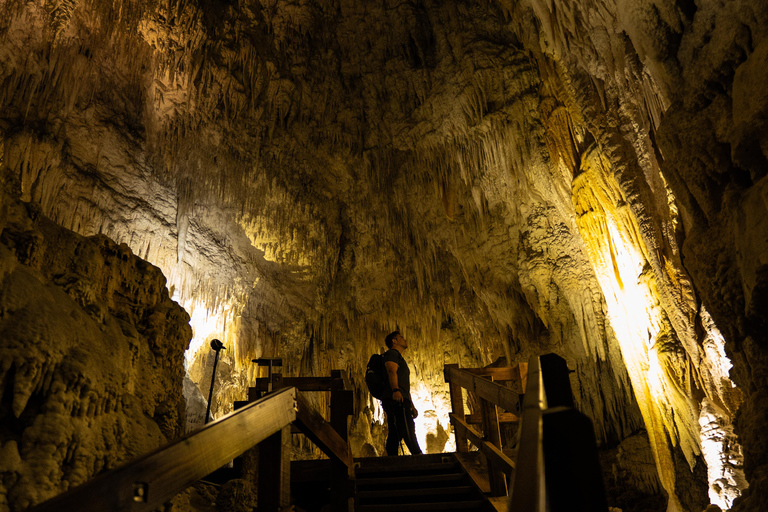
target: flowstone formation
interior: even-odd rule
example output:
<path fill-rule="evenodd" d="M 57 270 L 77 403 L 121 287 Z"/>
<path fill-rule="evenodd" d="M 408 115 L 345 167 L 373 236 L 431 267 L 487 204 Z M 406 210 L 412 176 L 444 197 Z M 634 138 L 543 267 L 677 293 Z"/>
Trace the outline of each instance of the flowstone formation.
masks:
<path fill-rule="evenodd" d="M 0 210 L 0 432 L 0 511 L 19 512 L 83 483 L 95 475 L 155 449 L 184 432 L 185 402 L 182 395 L 183 355 L 191 336 L 187 313 L 170 300 L 161 271 L 133 255 L 127 245 L 120 246 L 102 236 L 84 238 L 53 223 L 40 214 L 38 206 L 20 203 L 3 193 Z"/>
<path fill-rule="evenodd" d="M 554 350 L 568 360 L 578 407 L 593 419 L 599 445 L 654 463 L 669 511 L 704 509 L 709 504 L 742 510 L 759 510 L 768 484 L 768 450 L 759 435 L 766 427 L 768 254 L 766 179 L 768 144 L 768 4 L 744 1 L 566 0 L 431 1 L 145 0 L 88 1 L 7 0 L 0 7 L 0 128 L 9 192 L 35 204 L 57 223 L 85 235 L 106 234 L 163 270 L 174 298 L 189 311 L 194 337 L 184 363 L 205 397 L 211 378 L 206 342 L 219 337 L 226 345 L 213 406 L 216 417 L 229 410 L 259 372 L 249 361 L 257 357 L 283 357 L 285 375 L 327 375 L 332 368 L 347 369 L 358 388 L 351 440 L 355 456 L 381 447 L 381 413 L 362 388 L 362 368 L 388 331 L 399 327 L 410 340 L 421 444 L 433 450 L 451 449 L 442 365 L 483 366 L 503 356 L 511 362 Z M 637 490 L 653 494 L 660 486 L 642 471 Z"/>

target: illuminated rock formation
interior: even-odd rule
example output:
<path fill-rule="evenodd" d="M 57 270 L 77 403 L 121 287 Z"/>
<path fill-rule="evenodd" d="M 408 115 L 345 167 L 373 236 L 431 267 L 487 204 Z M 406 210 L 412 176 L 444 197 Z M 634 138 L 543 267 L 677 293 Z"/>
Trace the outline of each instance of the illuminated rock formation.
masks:
<path fill-rule="evenodd" d="M 25 207 L 3 194 L 0 223 L 3 227 L 1 242 L 0 329 L 0 414 L 3 418 L 0 451 L 0 509 L 22 510 L 80 484 L 104 470 L 156 448 L 184 432 L 185 401 L 180 391 L 183 374 L 183 354 L 191 337 L 187 314 L 168 298 L 164 275 L 158 269 L 131 254 L 127 246 L 119 246 L 102 235 L 87 239 L 63 229 L 43 217 L 33 204 Z"/>
<path fill-rule="evenodd" d="M 173 299 L 189 312 L 194 336 L 183 366 L 206 397 L 211 378 L 207 341 L 216 336 L 226 343 L 213 410 L 219 417 L 258 375 L 252 357 L 282 356 L 286 375 L 327 375 L 331 368 L 346 368 L 359 386 L 367 356 L 381 347 L 384 334 L 399 326 L 410 340 L 423 446 L 450 449 L 443 363 L 482 366 L 504 355 L 510 362 L 553 350 L 568 359 L 578 407 L 594 420 L 598 442 L 643 460 L 635 434 L 644 428 L 670 511 L 702 509 L 710 502 L 726 509 L 744 491 L 739 510 L 758 510 L 768 483 L 768 450 L 759 436 L 766 427 L 768 292 L 768 223 L 765 176 L 768 169 L 768 7 L 759 2 L 621 0 L 425 1 L 182 0 L 152 1 L 6 0 L 0 7 L 0 144 L 4 192 L 36 206 L 57 224 L 86 236 L 104 234 L 163 270 Z M 351 437 L 355 454 L 381 447 L 380 410 L 360 392 Z M 643 472 L 637 487 L 652 493 L 658 486 Z"/>

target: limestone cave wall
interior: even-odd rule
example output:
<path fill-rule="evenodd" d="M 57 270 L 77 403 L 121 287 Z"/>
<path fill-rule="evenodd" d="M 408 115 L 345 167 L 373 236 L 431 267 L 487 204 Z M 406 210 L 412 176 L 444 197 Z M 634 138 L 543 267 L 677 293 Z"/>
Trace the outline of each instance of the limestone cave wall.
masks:
<path fill-rule="evenodd" d="M 759 436 L 766 423 L 766 223 L 768 6 L 753 2 L 621 0 L 368 1 L 338 0 L 115 0 L 7 0 L 0 5 L 0 131 L 5 193 L 34 205 L 57 224 L 87 236 L 100 234 L 124 244 L 165 273 L 172 297 L 189 312 L 194 335 L 183 366 L 204 393 L 211 378 L 206 342 L 217 336 L 227 344 L 213 407 L 216 416 L 228 411 L 259 371 L 249 361 L 260 356 L 282 356 L 285 375 L 326 375 L 331 368 L 347 368 L 358 387 L 352 442 L 355 455 L 381 448 L 381 413 L 362 387 L 363 364 L 389 331 L 399 327 L 411 341 L 422 442 L 435 451 L 451 448 L 442 364 L 477 366 L 553 351 L 568 359 L 578 406 L 594 420 L 599 445 L 627 454 L 645 442 L 666 497 L 668 510 L 701 510 L 710 502 L 727 509 L 743 493 L 739 510 L 758 510 L 767 484 L 768 453 Z"/>
<path fill-rule="evenodd" d="M 169 298 L 165 278 L 159 269 L 134 256 L 126 245 L 119 245 L 103 236 L 85 238 L 53 223 L 33 203 L 23 203 L 3 193 L 0 205 L 0 334 L 0 476 L 0 510 L 21 511 L 81 484 L 97 474 L 146 453 L 183 434 L 186 404 L 182 393 L 183 357 L 191 336 L 187 313 Z"/>

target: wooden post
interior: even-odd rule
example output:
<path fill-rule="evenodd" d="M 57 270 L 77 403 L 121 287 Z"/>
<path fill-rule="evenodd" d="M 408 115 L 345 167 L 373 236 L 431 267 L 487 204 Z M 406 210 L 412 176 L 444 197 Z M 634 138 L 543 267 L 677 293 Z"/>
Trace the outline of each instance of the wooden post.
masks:
<path fill-rule="evenodd" d="M 290 465 L 291 443 L 291 431 L 290 426 L 286 426 L 260 443 L 259 448 L 258 497 L 258 511 L 263 512 L 278 512 L 286 509 L 290 504 Z"/>
<path fill-rule="evenodd" d="M 348 418 L 353 412 L 353 391 L 344 389 L 345 381 L 343 373 L 339 370 L 332 370 L 331 374 L 332 380 L 330 406 L 330 423 L 333 428 L 346 443 L 348 439 Z M 354 511 L 354 468 L 348 466 L 341 461 L 331 457 L 331 503 L 333 510 L 349 512 Z M 350 460 L 351 458 L 351 451 L 347 445 Z"/>
<path fill-rule="evenodd" d="M 495 446 L 500 450 L 502 449 L 497 407 L 483 398 L 479 398 L 481 407 L 483 422 L 483 432 L 485 440 Z M 487 459 L 489 474 L 489 480 L 493 496 L 507 496 L 507 481 L 505 473 L 495 464 L 489 459 Z M 493 377 L 488 378 L 493 382 Z"/>
<path fill-rule="evenodd" d="M 526 388 L 527 384 L 528 372 L 528 362 L 522 362 L 517 364 L 518 368 L 519 376 L 520 388 L 519 393 L 525 393 Z"/>
<path fill-rule="evenodd" d="M 445 381 L 449 383 L 449 388 L 452 410 L 452 414 L 461 420 L 465 420 L 465 412 L 462 392 L 462 388 L 459 384 L 451 382 L 449 368 L 459 368 L 459 364 L 446 364 L 444 370 Z M 456 443 L 456 451 L 465 453 L 468 452 L 467 436 L 464 430 L 458 427 L 452 418 Z"/>
<path fill-rule="evenodd" d="M 272 392 L 274 392 L 285 387 L 282 373 L 274 373 L 272 376 Z"/>

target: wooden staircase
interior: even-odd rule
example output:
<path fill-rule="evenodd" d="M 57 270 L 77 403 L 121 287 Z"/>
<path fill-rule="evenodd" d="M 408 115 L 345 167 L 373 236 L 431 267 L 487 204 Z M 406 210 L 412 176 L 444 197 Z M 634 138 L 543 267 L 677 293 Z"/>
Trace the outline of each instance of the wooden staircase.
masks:
<path fill-rule="evenodd" d="M 356 494 L 357 510 L 361 512 L 390 512 L 453 510 L 458 511 L 485 511 L 494 509 L 453 454 L 420 455 L 405 457 L 385 457 L 356 459 Z"/>
<path fill-rule="evenodd" d="M 494 512 L 507 510 L 508 474 L 515 468 L 514 489 L 509 501 L 509 509 L 521 512 L 564 511 L 608 512 L 591 421 L 574 408 L 566 361 L 553 354 L 530 358 L 526 374 L 521 363 L 514 368 L 459 369 L 457 365 L 445 365 L 453 410 L 450 416 L 455 428 L 458 453 L 353 459 L 347 440 L 347 418 L 353 411 L 353 396 L 342 371 L 333 370 L 330 378 L 283 378 L 277 374 L 262 387 L 273 392 L 202 428 L 118 468 L 109 470 L 80 486 L 36 506 L 31 512 L 129 510 L 133 512 L 153 512 L 175 495 L 258 445 L 258 511 L 275 512 L 294 506 L 297 511 L 316 512 L 328 510 L 368 512 L 449 510 Z M 516 371 L 518 380 L 527 375 L 517 464 L 512 461 L 500 445 L 498 408 L 517 412 L 520 393 L 495 381 L 513 380 Z M 329 459 L 290 461 L 291 427 L 297 427 L 327 455 Z M 331 391 L 331 422 L 326 421 L 295 386 L 311 391 Z M 478 416 L 465 414 L 462 388 L 474 392 L 479 399 L 484 413 Z M 517 421 L 517 415 L 507 412 L 502 418 Z M 487 463 L 478 469 L 476 456 Z M 468 450 L 468 441 L 478 448 L 477 452 Z M 482 424 L 483 435 L 473 425 Z"/>

